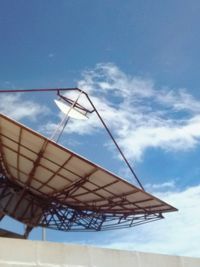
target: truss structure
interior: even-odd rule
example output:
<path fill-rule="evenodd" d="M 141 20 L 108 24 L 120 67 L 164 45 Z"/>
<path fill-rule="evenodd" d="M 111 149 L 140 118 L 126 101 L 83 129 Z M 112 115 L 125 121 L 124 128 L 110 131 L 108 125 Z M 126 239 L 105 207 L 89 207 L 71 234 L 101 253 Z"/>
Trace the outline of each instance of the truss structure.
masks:
<path fill-rule="evenodd" d="M 29 230 L 36 226 L 40 226 L 63 231 L 97 231 L 117 229 L 131 227 L 146 223 L 152 221 L 158 220 L 163 218 L 161 212 L 156 213 L 132 214 L 105 213 L 89 210 L 80 210 L 74 207 L 61 203 L 55 199 L 50 199 L 33 194 L 30 190 L 24 190 L 24 188 L 9 180 L 5 174 L 1 165 L 0 176 L 0 192 L 1 214 L 1 220 L 5 214 L 11 216 L 29 226 Z"/>

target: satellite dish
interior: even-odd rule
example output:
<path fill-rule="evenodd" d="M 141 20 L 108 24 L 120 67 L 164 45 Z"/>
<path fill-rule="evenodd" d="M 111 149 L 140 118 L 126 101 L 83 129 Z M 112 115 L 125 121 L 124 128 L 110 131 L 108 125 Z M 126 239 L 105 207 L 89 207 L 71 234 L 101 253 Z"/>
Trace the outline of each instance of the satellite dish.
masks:
<path fill-rule="evenodd" d="M 176 208 L 151 195 L 114 174 L 64 147 L 56 143 L 36 132 L 0 113 L 1 136 L 0 141 L 0 220 L 6 215 L 11 217 L 26 225 L 26 230 L 23 237 L 27 238 L 32 228 L 39 226 L 64 231 L 101 231 L 131 227 L 153 221 L 163 219 L 162 213 L 176 211 Z M 0 237 L 2 232 L 0 228 Z"/>
<path fill-rule="evenodd" d="M 68 103 L 64 103 L 63 101 L 59 100 L 54 100 L 54 101 L 58 107 L 61 111 L 62 112 L 66 115 L 67 115 L 72 118 L 80 120 L 86 120 L 89 118 L 86 116 L 87 112 L 86 111 L 76 108 L 78 107 L 73 107 L 73 105 L 69 105 Z"/>

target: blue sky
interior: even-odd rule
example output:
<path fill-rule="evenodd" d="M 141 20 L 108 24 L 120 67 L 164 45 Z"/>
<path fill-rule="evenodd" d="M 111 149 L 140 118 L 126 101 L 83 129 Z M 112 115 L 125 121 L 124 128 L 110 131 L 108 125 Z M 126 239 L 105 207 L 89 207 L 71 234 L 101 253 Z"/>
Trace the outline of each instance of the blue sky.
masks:
<path fill-rule="evenodd" d="M 200 81 L 199 76 L 200 36 L 199 27 L 200 19 L 199 15 L 200 7 L 199 1 L 171 1 L 123 1 L 116 0 L 54 1 L 50 0 L 14 1 L 1 1 L 0 16 L 0 88 L 7 89 L 70 87 L 78 86 L 88 92 L 113 132 L 147 190 L 158 195 L 180 209 L 179 213 L 167 216 L 166 220 L 139 228 L 130 229 L 125 231 L 102 234 L 73 234 L 48 231 L 47 238 L 53 241 L 86 243 L 103 246 L 175 254 L 200 256 L 198 251 L 199 235 L 200 174 L 198 160 L 200 156 Z M 114 148 L 93 116 L 85 125 L 73 120 L 69 124 L 61 141 L 65 145 L 109 169 L 130 180 L 130 175 L 116 153 Z M 53 103 L 53 94 L 4 95 L 1 95 L 0 110 L 5 113 L 48 136 L 59 121 L 61 116 Z M 32 239 L 40 238 L 40 230 L 35 230 L 31 235 Z"/>

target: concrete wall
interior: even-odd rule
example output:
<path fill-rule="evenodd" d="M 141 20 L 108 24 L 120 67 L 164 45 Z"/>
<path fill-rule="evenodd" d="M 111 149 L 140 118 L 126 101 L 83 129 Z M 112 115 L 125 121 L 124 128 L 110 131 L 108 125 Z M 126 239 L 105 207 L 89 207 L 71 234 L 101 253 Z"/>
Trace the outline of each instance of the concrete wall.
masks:
<path fill-rule="evenodd" d="M 200 258 L 192 258 L 172 256 L 135 252 L 115 250 L 97 248 L 86 246 L 72 245 L 68 245 L 60 243 L 55 243 L 36 241 L 19 240 L 15 239 L 0 238 L 0 267 L 31 267 L 35 266 L 52 267 L 115 267 L 158 267 L 200 267 Z"/>

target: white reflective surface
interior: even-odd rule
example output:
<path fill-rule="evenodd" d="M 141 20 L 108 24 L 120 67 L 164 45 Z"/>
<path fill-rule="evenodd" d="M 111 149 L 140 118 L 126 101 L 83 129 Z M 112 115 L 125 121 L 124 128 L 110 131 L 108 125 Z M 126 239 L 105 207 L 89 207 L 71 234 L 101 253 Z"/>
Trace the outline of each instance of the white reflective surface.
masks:
<path fill-rule="evenodd" d="M 88 119 L 87 115 L 86 117 L 84 110 L 83 113 L 75 108 L 74 108 L 70 106 L 66 103 L 61 102 L 63 101 L 58 100 L 54 100 L 59 109 L 65 114 L 75 119 L 84 120 Z"/>

